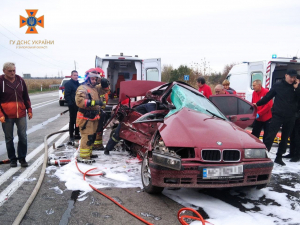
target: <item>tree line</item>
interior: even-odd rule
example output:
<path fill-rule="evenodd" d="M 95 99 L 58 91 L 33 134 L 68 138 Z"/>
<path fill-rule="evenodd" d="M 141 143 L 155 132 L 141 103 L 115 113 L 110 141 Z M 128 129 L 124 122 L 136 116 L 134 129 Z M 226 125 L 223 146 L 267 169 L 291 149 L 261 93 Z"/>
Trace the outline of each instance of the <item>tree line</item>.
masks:
<path fill-rule="evenodd" d="M 212 71 L 208 62 L 204 59 L 205 60 L 201 60 L 201 64 L 192 62 L 189 66 L 185 65 L 181 65 L 177 68 L 175 68 L 171 65 L 163 65 L 162 70 L 162 81 L 164 82 L 183 81 L 196 88 L 198 88 L 197 85 L 197 78 L 201 76 L 205 78 L 207 84 L 213 87 L 218 84 L 221 84 L 226 78 L 230 70 L 233 66 L 237 64 L 238 63 L 233 63 L 225 65 L 222 72 L 220 72 Z M 189 79 L 188 81 L 184 81 L 184 75 L 189 75 Z"/>

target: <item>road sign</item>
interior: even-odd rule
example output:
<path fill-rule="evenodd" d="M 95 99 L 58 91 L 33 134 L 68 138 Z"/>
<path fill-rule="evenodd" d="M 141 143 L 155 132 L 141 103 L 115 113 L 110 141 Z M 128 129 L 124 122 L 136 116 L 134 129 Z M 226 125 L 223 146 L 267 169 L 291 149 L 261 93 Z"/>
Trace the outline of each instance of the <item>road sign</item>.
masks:
<path fill-rule="evenodd" d="M 189 80 L 189 75 L 184 75 L 184 80 L 187 81 Z"/>

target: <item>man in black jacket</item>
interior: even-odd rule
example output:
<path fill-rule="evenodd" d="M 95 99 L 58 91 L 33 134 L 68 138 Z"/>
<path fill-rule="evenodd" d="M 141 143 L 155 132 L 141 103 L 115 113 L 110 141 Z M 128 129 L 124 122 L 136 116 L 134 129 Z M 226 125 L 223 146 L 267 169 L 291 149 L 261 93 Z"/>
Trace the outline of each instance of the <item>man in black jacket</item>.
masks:
<path fill-rule="evenodd" d="M 287 155 L 283 156 L 283 158 L 291 158 L 290 161 L 291 162 L 296 162 L 300 161 L 300 100 L 299 98 L 298 105 L 295 123 L 293 131 L 291 132 L 290 139 L 290 153 Z M 297 78 L 300 82 L 300 75 L 298 75 Z"/>
<path fill-rule="evenodd" d="M 68 103 L 70 120 L 69 121 L 69 131 L 70 141 L 74 141 L 74 139 L 80 139 L 79 131 L 79 127 L 76 127 L 76 120 L 78 108 L 75 102 L 75 97 L 76 91 L 80 84 L 79 85 L 78 78 L 78 72 L 75 70 L 74 69 L 71 73 L 71 78 L 65 85 L 65 94 L 64 94 L 66 102 Z M 75 128 L 75 137 L 74 134 L 74 126 Z"/>
<path fill-rule="evenodd" d="M 298 87 L 299 82 L 297 79 L 297 70 L 289 70 L 285 76 L 285 80 L 282 80 L 282 82 L 276 83 L 272 86 L 271 90 L 259 101 L 255 105 L 260 106 L 265 104 L 275 97 L 274 104 L 272 108 L 272 118 L 269 127 L 269 133 L 264 142 L 268 151 L 270 151 L 275 137 L 277 133 L 281 126 L 282 126 L 281 142 L 280 143 L 277 152 L 276 157 L 274 162 L 283 166 L 286 164 L 282 160 L 282 155 L 285 153 L 288 140 L 288 138 L 294 126 L 297 109 L 297 104 L 300 97 L 300 87 Z"/>

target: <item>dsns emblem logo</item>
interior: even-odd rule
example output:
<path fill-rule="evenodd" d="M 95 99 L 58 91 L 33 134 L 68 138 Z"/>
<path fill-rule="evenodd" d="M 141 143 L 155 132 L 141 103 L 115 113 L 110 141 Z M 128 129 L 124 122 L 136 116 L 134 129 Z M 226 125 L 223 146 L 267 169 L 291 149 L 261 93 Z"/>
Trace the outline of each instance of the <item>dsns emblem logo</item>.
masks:
<path fill-rule="evenodd" d="M 37 25 L 44 28 L 44 15 L 38 18 L 36 18 L 36 15 L 38 10 L 34 10 L 32 9 L 30 10 L 26 10 L 28 17 L 26 18 L 20 15 L 20 28 L 26 25 L 28 26 L 28 28 L 26 32 L 26 34 L 38 34 L 36 27 Z"/>

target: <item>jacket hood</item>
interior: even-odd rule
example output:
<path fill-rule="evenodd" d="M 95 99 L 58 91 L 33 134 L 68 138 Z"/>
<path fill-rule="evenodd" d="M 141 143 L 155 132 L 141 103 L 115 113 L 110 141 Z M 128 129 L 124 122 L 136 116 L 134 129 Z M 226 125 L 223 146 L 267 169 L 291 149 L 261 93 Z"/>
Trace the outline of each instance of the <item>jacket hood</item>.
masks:
<path fill-rule="evenodd" d="M 204 148 L 217 149 L 231 149 L 254 148 L 265 148 L 265 145 L 258 139 L 232 123 L 215 117 L 186 108 L 183 109 L 165 119 L 163 124 L 160 124 L 159 131 L 166 146 L 171 147 L 190 147 L 202 149 Z M 221 142 L 221 146 L 216 143 Z"/>

